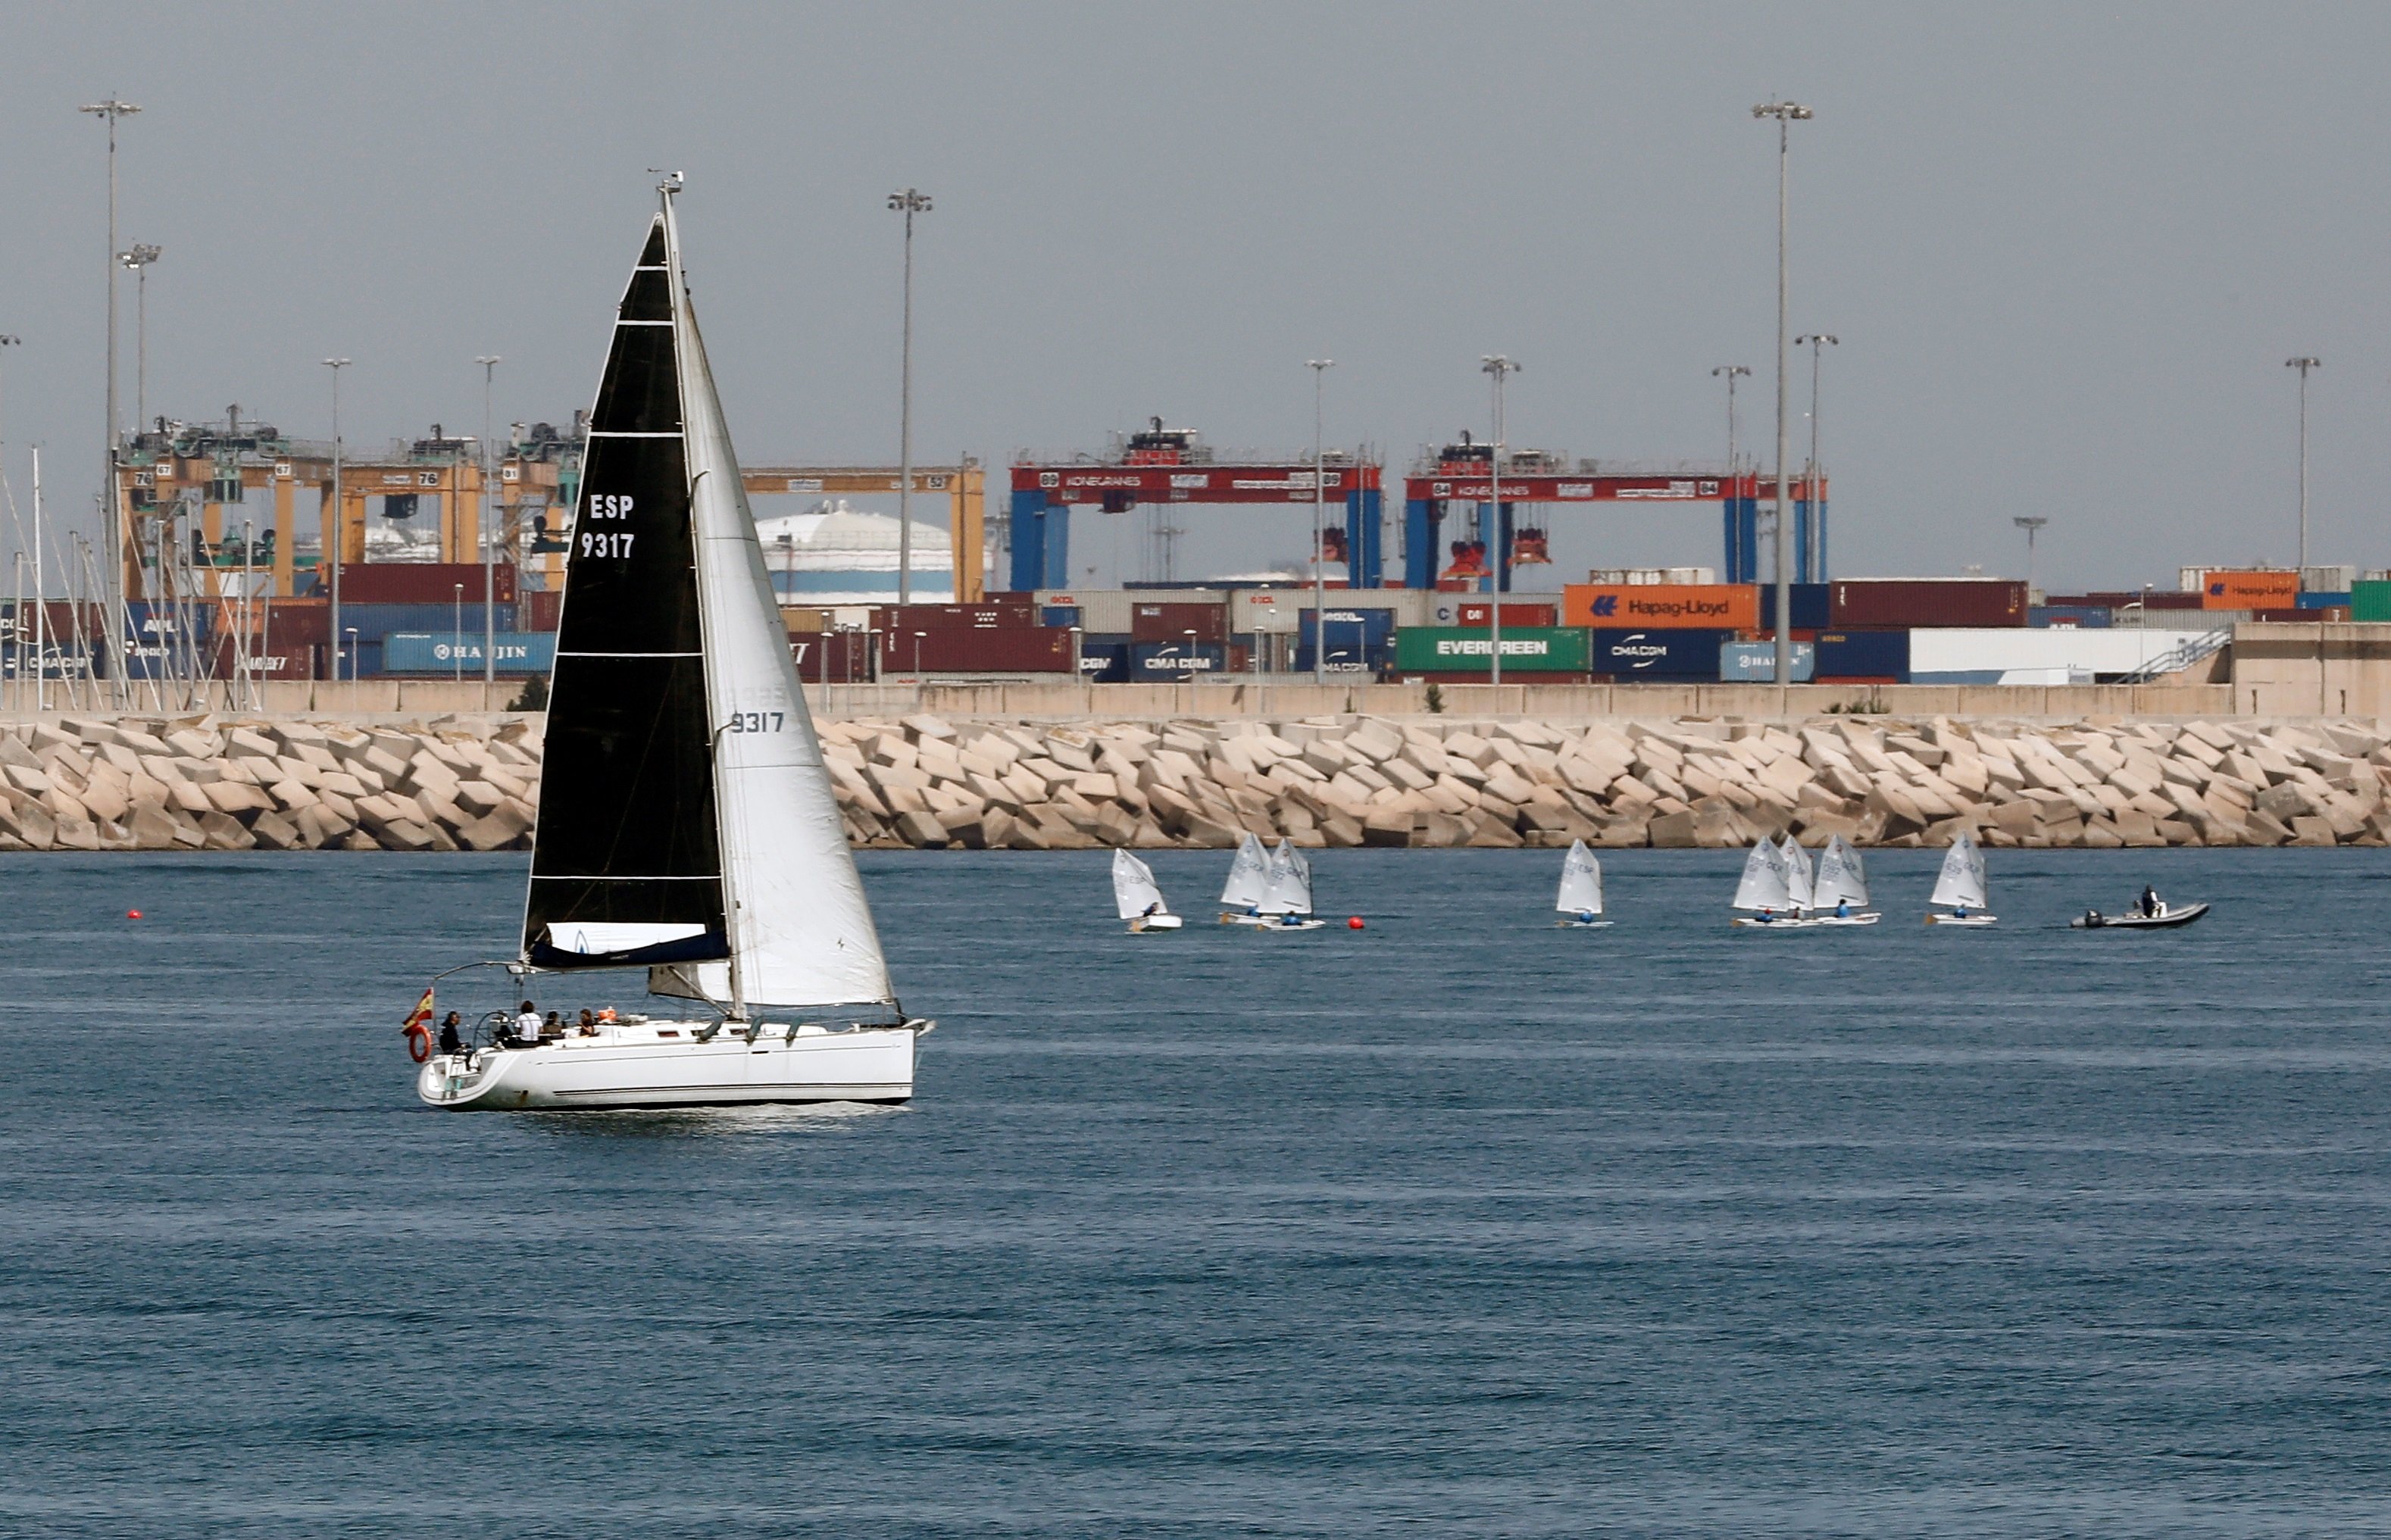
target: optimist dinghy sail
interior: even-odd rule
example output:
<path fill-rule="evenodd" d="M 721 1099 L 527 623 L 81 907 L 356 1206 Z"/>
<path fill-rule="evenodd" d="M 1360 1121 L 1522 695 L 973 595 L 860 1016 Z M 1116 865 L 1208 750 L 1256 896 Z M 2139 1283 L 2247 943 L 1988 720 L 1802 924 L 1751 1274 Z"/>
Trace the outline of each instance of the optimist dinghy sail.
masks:
<path fill-rule="evenodd" d="M 1971 836 L 1961 833 L 1948 849 L 1929 902 L 1932 905 L 1952 907 L 1954 913 L 1929 913 L 1929 924 L 1990 925 L 1995 917 L 1987 912 L 1988 899 L 1984 857 Z"/>
<path fill-rule="evenodd" d="M 1308 916 L 1312 912 L 1311 875 L 1308 861 L 1283 837 L 1268 855 L 1266 892 L 1260 907 L 1265 914 Z"/>
<path fill-rule="evenodd" d="M 1784 853 L 1774 841 L 1764 837 L 1754 846 L 1747 861 L 1731 907 L 1758 912 L 1766 918 L 1734 922 L 1738 925 L 1772 924 L 1784 925 L 1792 923 L 1793 901 L 1790 886 L 1790 867 Z"/>
<path fill-rule="evenodd" d="M 1563 923 L 1584 925 L 1609 923 L 1596 919 L 1604 912 L 1600 863 L 1581 839 L 1576 839 L 1565 857 L 1556 903 L 1556 911 L 1573 918 Z"/>
<path fill-rule="evenodd" d="M 1862 912 L 1869 900 L 1862 859 L 1858 850 L 1840 835 L 1833 836 L 1819 859 L 1814 899 L 1820 925 L 1874 924 L 1880 916 L 1872 912 Z M 1830 912 L 1840 908 L 1848 908 L 1848 913 Z"/>
<path fill-rule="evenodd" d="M 1243 921 L 1259 912 L 1268 894 L 1269 860 L 1258 837 L 1248 831 L 1240 842 L 1221 897 L 1224 921 Z"/>
<path fill-rule="evenodd" d="M 1784 837 L 1781 848 L 1786 865 L 1788 893 L 1793 907 L 1798 912 L 1808 911 L 1816 905 L 1813 874 L 1809 856 L 1789 833 Z"/>
<path fill-rule="evenodd" d="M 1118 918 L 1131 922 L 1132 932 L 1180 928 L 1180 916 L 1171 914 L 1148 866 L 1125 849 L 1116 849 L 1112 864 L 1112 877 Z"/>
<path fill-rule="evenodd" d="M 440 1106 L 608 1106 L 902 1097 L 911 1093 L 915 1032 L 898 1005 L 798 681 L 681 267 L 672 177 L 623 297 L 589 425 L 549 694 L 539 807 L 521 940 L 521 964 L 550 973 L 645 965 L 650 992 L 708 1003 L 718 1016 L 652 1027 L 640 1019 L 594 1036 L 432 1060 L 418 1088 Z M 763 1010 L 795 1013 L 778 1049 L 756 1048 Z M 749 1026 L 736 1059 L 715 1050 L 724 1022 Z"/>

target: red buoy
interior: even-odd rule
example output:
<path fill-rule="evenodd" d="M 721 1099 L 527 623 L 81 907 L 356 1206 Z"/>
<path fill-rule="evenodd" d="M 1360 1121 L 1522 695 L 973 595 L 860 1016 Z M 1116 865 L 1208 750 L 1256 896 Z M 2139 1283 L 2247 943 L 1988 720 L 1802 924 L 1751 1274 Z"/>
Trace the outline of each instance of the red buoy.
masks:
<path fill-rule="evenodd" d="M 1364 928 L 1364 922 L 1361 916 L 1351 916 L 1347 922 L 1349 929 L 1357 931 Z"/>
<path fill-rule="evenodd" d="M 137 909 L 128 910 L 125 917 L 130 920 L 139 920 L 143 918 L 142 912 Z"/>

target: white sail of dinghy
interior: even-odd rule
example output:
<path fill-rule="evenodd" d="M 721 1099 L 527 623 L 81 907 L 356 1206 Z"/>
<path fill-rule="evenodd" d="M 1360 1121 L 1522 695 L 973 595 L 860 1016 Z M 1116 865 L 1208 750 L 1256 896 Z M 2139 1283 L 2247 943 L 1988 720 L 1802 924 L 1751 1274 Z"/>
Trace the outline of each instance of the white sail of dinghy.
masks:
<path fill-rule="evenodd" d="M 1784 837 L 1780 848 L 1785 859 L 1789 897 L 1796 911 L 1807 911 L 1816 906 L 1812 865 L 1809 856 L 1789 833 Z"/>
<path fill-rule="evenodd" d="M 1603 912 L 1603 897 L 1600 863 L 1582 839 L 1575 839 L 1565 858 L 1555 906 L 1557 912 L 1573 916 L 1600 916 Z"/>
<path fill-rule="evenodd" d="M 1861 853 L 1840 835 L 1833 836 L 1820 857 L 1814 898 L 1818 910 L 1826 912 L 1845 906 L 1853 912 L 1839 919 L 1875 918 L 1856 913 L 1867 907 L 1868 896 Z"/>
<path fill-rule="evenodd" d="M 1167 904 L 1148 865 L 1127 850 L 1116 848 L 1112 864 L 1112 875 L 1118 915 L 1122 920 L 1134 920 L 1170 917 Z"/>
<path fill-rule="evenodd" d="M 1260 907 L 1265 914 L 1309 916 L 1313 912 L 1309 861 L 1283 836 L 1269 853 L 1266 892 Z"/>
<path fill-rule="evenodd" d="M 1732 905 L 1737 910 L 1789 913 L 1793 905 L 1789 884 L 1789 866 L 1783 851 L 1771 840 L 1764 837 L 1755 845 L 1748 858 Z"/>
<path fill-rule="evenodd" d="M 1259 838 L 1248 831 L 1241 840 L 1221 896 L 1221 903 L 1224 910 L 1241 912 L 1257 909 L 1263 903 L 1268 892 L 1268 857 Z"/>
<path fill-rule="evenodd" d="M 1930 918 L 1940 923 L 1990 923 L 1986 880 L 1983 854 L 1971 836 L 1961 833 L 1947 851 L 1929 904 L 1952 907 L 1956 914 L 1935 914 Z"/>

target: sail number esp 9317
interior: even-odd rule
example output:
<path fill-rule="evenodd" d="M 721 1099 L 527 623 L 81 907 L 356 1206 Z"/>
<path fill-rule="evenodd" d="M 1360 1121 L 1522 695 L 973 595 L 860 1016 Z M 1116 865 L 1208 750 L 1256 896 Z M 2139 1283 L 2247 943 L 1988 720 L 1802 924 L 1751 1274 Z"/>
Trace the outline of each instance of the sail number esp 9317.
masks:
<path fill-rule="evenodd" d="M 627 559 L 631 552 L 635 536 L 633 531 L 596 530 L 584 527 L 579 533 L 578 554 L 583 557 Z M 634 497 L 627 494 L 593 494 L 587 498 L 584 512 L 584 522 L 628 520 L 636 504 Z"/>

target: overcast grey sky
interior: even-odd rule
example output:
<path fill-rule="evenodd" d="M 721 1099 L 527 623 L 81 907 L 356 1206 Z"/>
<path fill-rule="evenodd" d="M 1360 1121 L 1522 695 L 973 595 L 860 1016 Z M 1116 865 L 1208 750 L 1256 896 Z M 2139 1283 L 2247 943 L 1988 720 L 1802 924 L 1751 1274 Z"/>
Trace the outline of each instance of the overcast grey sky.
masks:
<path fill-rule="evenodd" d="M 918 244 L 916 439 L 920 458 L 1101 447 L 1106 433 L 1158 412 L 1229 446 L 1308 444 L 1311 356 L 1330 355 L 1329 437 L 1379 446 L 1392 463 L 1488 416 L 1480 354 L 1517 356 L 1510 441 L 1607 457 L 1718 456 L 1725 444 L 1714 364 L 1752 365 L 1745 442 L 1767 433 L 1774 318 L 1774 133 L 1748 110 L 1779 93 L 1815 107 L 1793 149 L 1793 327 L 1835 331 L 1823 413 L 1840 575 L 2023 569 L 2013 513 L 2049 514 L 2041 574 L 2052 587 L 2172 583 L 2179 563 L 2291 558 L 2295 523 L 2294 353 L 2326 360 L 2311 387 L 2313 560 L 2389 565 L 2391 351 L 2385 344 L 2391 7 L 1855 5 L 136 6 L 7 5 L 0 67 L 0 331 L 10 331 L 0 425 L 20 501 L 26 442 L 42 442 L 54 498 L 88 504 L 99 458 L 103 136 L 75 106 L 115 93 L 146 108 L 122 136 L 122 237 L 165 246 L 151 285 L 151 412 L 213 418 L 231 401 L 299 434 L 329 429 L 324 356 L 346 354 L 352 439 L 478 426 L 478 354 L 499 353 L 498 419 L 562 419 L 587 401 L 660 164 L 687 172 L 683 230 L 710 346 L 743 459 L 894 458 L 898 226 L 884 197 L 908 184 L 936 196 Z M 1719 562 L 1715 512 L 1624 506 L 1559 521 L 1562 564 Z M 1296 532 L 1194 514 L 1193 566 L 1246 566 L 1299 553 Z"/>

